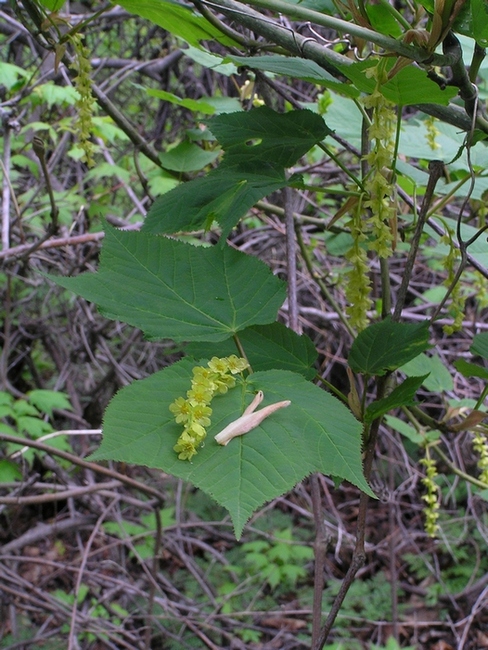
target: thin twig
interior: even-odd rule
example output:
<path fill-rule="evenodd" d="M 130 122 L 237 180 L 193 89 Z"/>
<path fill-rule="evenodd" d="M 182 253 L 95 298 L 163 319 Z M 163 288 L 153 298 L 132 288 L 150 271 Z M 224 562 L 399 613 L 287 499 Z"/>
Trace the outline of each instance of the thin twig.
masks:
<path fill-rule="evenodd" d="M 388 505 L 388 526 L 389 530 L 388 543 L 388 555 L 390 579 L 391 595 L 392 636 L 398 644 L 399 640 L 398 607 L 398 582 L 397 559 L 397 542 L 395 508 L 393 497 L 395 490 L 395 464 L 392 462 L 388 462 L 388 490 L 389 494 Z M 394 459 L 394 447 L 392 437 L 388 436 L 388 455 L 389 459 Z"/>
<path fill-rule="evenodd" d="M 51 208 L 50 214 L 51 218 L 50 235 L 56 235 L 58 228 L 58 221 L 59 209 L 56 204 L 49 172 L 46 164 L 45 153 L 45 148 L 44 141 L 38 136 L 34 136 L 32 143 L 34 152 L 38 158 L 44 178 Z"/>
<path fill-rule="evenodd" d="M 10 185 L 9 181 L 10 169 L 11 139 L 11 129 L 9 123 L 8 117 L 3 119 L 3 158 L 2 167 L 3 171 L 2 194 L 2 251 L 8 250 L 10 243 Z"/>
<path fill-rule="evenodd" d="M 100 528 L 108 513 L 119 500 L 115 497 L 98 519 L 90 535 L 84 550 L 80 567 L 77 577 L 74 592 L 74 600 L 72 610 L 70 626 L 68 642 L 68 650 L 73 650 L 77 645 L 75 637 L 77 614 L 78 600 L 78 596 L 82 582 L 84 571 L 88 558 L 90 549 Z"/>
<path fill-rule="evenodd" d="M 31 496 L 5 497 L 0 496 L 0 504 L 9 505 L 29 505 L 47 503 L 66 500 L 70 498 L 74 498 L 102 490 L 112 490 L 121 486 L 121 481 L 111 481 L 104 483 L 97 483 L 89 486 L 69 488 L 58 492 Z"/>
<path fill-rule="evenodd" d="M 426 190 L 421 208 L 418 217 L 416 228 L 410 246 L 408 255 L 403 272 L 402 281 L 399 291 L 393 315 L 393 320 L 398 321 L 405 303 L 412 272 L 420 243 L 421 237 L 426 220 L 428 209 L 433 199 L 436 185 L 438 181 L 444 173 L 444 163 L 439 160 L 433 160 L 429 162 L 429 176 Z"/>
<path fill-rule="evenodd" d="M 61 237 L 47 241 L 43 241 L 34 247 L 32 244 L 25 244 L 10 248 L 6 251 L 0 251 L 0 260 L 8 258 L 18 258 L 23 256 L 29 252 L 29 254 L 38 250 L 63 247 L 66 246 L 74 246 L 91 242 L 95 242 L 99 241 L 105 237 L 105 231 L 100 231 L 95 233 L 87 233 L 80 235 Z M 140 230 L 142 223 L 137 223 L 124 226 L 123 230 Z"/>
<path fill-rule="evenodd" d="M 297 229 L 296 233 L 298 242 L 302 257 L 305 262 L 308 271 L 311 277 L 318 287 L 325 300 L 328 301 L 334 312 L 334 319 L 336 318 L 340 320 L 351 336 L 355 337 L 355 333 L 339 305 L 336 301 L 317 271 L 314 269 L 313 264 L 302 237 L 300 229 Z M 308 308 L 304 307 L 300 307 L 300 312 L 305 313 Z"/>
<path fill-rule="evenodd" d="M 117 177 L 124 188 L 127 194 L 134 205 L 143 217 L 146 215 L 146 210 L 130 185 L 117 173 Z M 111 166 L 115 168 L 116 164 L 110 153 L 104 143 L 102 139 L 97 137 L 95 139 L 100 148 L 105 159 Z"/>
<path fill-rule="evenodd" d="M 310 479 L 313 512 L 316 532 L 314 547 L 314 556 L 315 560 L 314 571 L 313 619 L 312 620 L 312 649 L 316 646 L 318 642 L 320 634 L 322 609 L 322 601 L 324 586 L 324 579 L 325 557 L 329 541 L 324 521 L 322 506 L 321 491 L 317 474 L 313 474 Z"/>
<path fill-rule="evenodd" d="M 92 462 L 84 460 L 72 454 L 43 444 L 36 441 L 5 434 L 0 431 L 0 440 L 18 445 L 27 446 L 64 459 L 73 464 L 120 481 L 122 483 L 142 492 L 152 496 L 159 500 L 160 502 L 164 502 L 165 497 L 162 493 L 155 489 L 120 473 Z"/>
<path fill-rule="evenodd" d="M 6 555 L 23 548 L 38 543 L 36 542 L 44 541 L 52 535 L 59 535 L 60 533 L 74 529 L 80 530 L 83 526 L 91 526 L 96 518 L 92 515 L 72 516 L 71 518 L 59 521 L 55 521 L 49 524 L 39 523 L 34 527 L 28 530 L 21 536 L 3 545 L 0 550 L 2 559 Z"/>
<path fill-rule="evenodd" d="M 295 233 L 295 228 L 293 207 L 294 199 L 292 189 L 286 186 L 282 191 L 284 206 L 285 218 L 286 240 L 287 274 L 288 315 L 288 326 L 294 331 L 299 333 L 299 319 L 297 289 L 297 257 Z"/>
<path fill-rule="evenodd" d="M 154 576 L 158 575 L 160 567 L 159 556 L 161 548 L 163 531 L 161 520 L 161 511 L 160 507 L 155 507 L 154 512 L 156 523 L 156 533 L 154 543 L 154 548 L 152 562 L 152 572 Z M 155 582 L 150 582 L 148 604 L 146 614 L 145 646 L 146 650 L 151 650 L 151 639 L 152 635 L 151 622 L 154 606 L 154 602 L 156 591 L 156 586 Z"/>
<path fill-rule="evenodd" d="M 467 159 L 470 177 L 470 186 L 458 213 L 458 217 L 456 227 L 456 232 L 458 245 L 461 255 L 461 259 L 457 271 L 444 296 L 431 318 L 431 322 L 434 322 L 447 301 L 449 297 L 459 281 L 468 261 L 468 248 L 473 243 L 488 229 L 487 225 L 481 228 L 467 241 L 464 240 L 462 233 L 462 217 L 465 209 L 471 197 L 475 184 L 475 175 L 471 159 L 471 155 L 472 137 L 474 132 L 476 121 L 478 101 L 478 94 L 476 90 L 475 95 L 473 110 L 471 130 L 466 136 L 466 145 Z"/>

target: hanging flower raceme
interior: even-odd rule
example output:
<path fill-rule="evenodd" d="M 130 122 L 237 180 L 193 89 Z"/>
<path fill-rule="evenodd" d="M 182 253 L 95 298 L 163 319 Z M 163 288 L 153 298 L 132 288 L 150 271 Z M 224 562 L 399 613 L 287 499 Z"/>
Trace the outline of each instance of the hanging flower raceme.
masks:
<path fill-rule="evenodd" d="M 430 456 L 428 447 L 426 450 L 426 457 L 419 461 L 426 467 L 426 476 L 421 480 L 428 491 L 422 497 L 426 504 L 424 508 L 425 522 L 425 530 L 429 537 L 436 537 L 439 527 L 438 522 L 440 504 L 439 503 L 439 488 L 435 481 L 436 476 L 438 475 L 436 466 L 434 461 Z"/>
<path fill-rule="evenodd" d="M 82 36 L 78 33 L 70 35 L 69 39 L 73 47 L 75 56 L 73 62 L 70 67 L 74 69 L 76 74 L 73 80 L 74 84 L 79 96 L 76 105 L 78 112 L 77 129 L 80 146 L 84 153 L 83 160 L 90 167 L 95 164 L 93 156 L 94 148 L 91 138 L 94 129 L 92 120 L 95 102 L 95 99 L 92 93 L 92 89 L 90 53 L 88 48 L 83 43 Z"/>
<path fill-rule="evenodd" d="M 361 205 L 358 205 L 358 209 L 352 219 L 349 225 L 353 241 L 353 247 L 344 255 L 352 267 L 346 272 L 347 284 L 345 291 L 345 295 L 348 302 L 347 313 L 350 319 L 351 325 L 359 331 L 365 328 L 368 324 L 368 310 L 372 308 L 372 301 L 370 297 L 371 285 L 367 255 L 364 245 L 367 236 L 362 232 Z"/>
<path fill-rule="evenodd" d="M 241 373 L 249 367 L 247 360 L 233 355 L 223 358 L 213 357 L 206 366 L 194 366 L 191 387 L 187 392 L 186 397 L 179 397 L 170 404 L 169 409 L 174 416 L 176 423 L 183 425 L 184 429 L 173 449 L 177 453 L 180 460 L 190 460 L 197 453 L 197 449 L 201 446 L 207 434 L 206 429 L 211 423 L 212 409 L 209 405 L 216 394 L 224 394 L 236 384 L 236 375 Z"/>
<path fill-rule="evenodd" d="M 448 252 L 443 261 L 443 265 L 447 272 L 447 276 L 442 284 L 448 288 L 452 288 L 450 295 L 449 315 L 454 319 L 451 324 L 442 326 L 445 334 L 450 335 L 462 329 L 465 312 L 465 306 L 466 298 L 464 294 L 463 288 L 459 280 L 456 283 L 456 275 L 458 267 L 461 262 L 461 253 L 454 243 L 453 232 L 448 228 L 445 235 L 440 239 L 441 243 L 446 244 L 449 248 Z"/>
<path fill-rule="evenodd" d="M 477 464 L 479 471 L 480 471 L 479 480 L 488 485 L 488 440 L 484 431 L 474 430 L 473 449 L 479 456 Z"/>
<path fill-rule="evenodd" d="M 437 137 L 442 133 L 436 128 L 436 118 L 432 116 L 428 116 L 424 121 L 426 129 L 426 139 L 427 143 L 433 152 L 434 151 L 441 148 L 437 141 Z"/>
<path fill-rule="evenodd" d="M 368 173 L 365 179 L 363 199 L 358 201 L 356 211 L 349 225 L 353 242 L 351 249 L 345 255 L 351 267 L 346 273 L 347 283 L 345 292 L 348 303 L 347 311 L 352 326 L 360 331 L 368 325 L 367 311 L 372 308 L 371 287 L 367 249 L 374 251 L 380 258 L 389 258 L 393 253 L 396 236 L 396 210 L 394 174 L 395 141 L 396 129 L 396 115 L 393 109 L 394 105 L 385 98 L 381 92 L 381 87 L 388 79 L 384 61 L 379 61 L 375 66 L 367 70 L 366 74 L 376 80 L 376 87 L 373 93 L 363 98 L 363 103 L 371 115 L 371 122 L 368 129 L 369 152 L 364 158 L 368 165 Z M 366 207 L 368 216 L 363 216 Z"/>
<path fill-rule="evenodd" d="M 371 214 L 366 221 L 366 228 L 372 235 L 369 245 L 370 249 L 375 251 L 381 258 L 386 258 L 392 255 L 395 243 L 396 229 L 396 212 L 394 170 L 395 140 L 396 128 L 396 115 L 393 109 L 394 104 L 386 99 L 380 91 L 381 87 L 388 79 L 383 60 L 367 70 L 366 74 L 376 80 L 376 87 L 373 93 L 362 100 L 365 107 L 371 109 L 371 123 L 368 129 L 368 135 L 370 143 L 370 151 L 365 157 L 370 170 L 365 182 L 365 189 L 368 197 L 363 206 L 369 209 Z"/>

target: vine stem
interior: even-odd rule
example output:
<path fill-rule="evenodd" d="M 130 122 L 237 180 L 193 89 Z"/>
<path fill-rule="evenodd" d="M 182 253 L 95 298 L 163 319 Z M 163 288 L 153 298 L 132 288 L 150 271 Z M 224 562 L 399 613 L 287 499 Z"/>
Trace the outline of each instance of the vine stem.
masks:
<path fill-rule="evenodd" d="M 154 513 L 156 521 L 156 533 L 154 543 L 154 548 L 152 562 L 152 572 L 153 576 L 157 576 L 160 568 L 160 562 L 159 560 L 161 548 L 163 532 L 163 527 L 161 521 L 161 514 L 160 503 L 154 509 Z M 146 626 L 144 638 L 145 650 L 151 650 L 152 628 L 152 623 L 156 590 L 156 580 L 150 581 L 149 596 L 147 610 L 145 614 L 145 624 Z"/>
<path fill-rule="evenodd" d="M 430 54 L 427 50 L 411 45 L 404 45 L 401 40 L 396 40 L 347 21 L 334 18 L 312 10 L 280 0 L 253 0 L 246 4 L 232 0 L 197 0 L 207 6 L 218 10 L 237 23 L 283 48 L 292 55 L 314 61 L 339 80 L 347 81 L 343 71 L 355 62 L 320 43 L 314 38 L 307 38 L 291 29 L 256 11 L 249 5 L 266 8 L 300 20 L 308 21 L 336 29 L 340 32 L 350 34 L 354 31 L 356 36 L 378 44 L 390 51 L 418 63 L 427 63 L 443 67 L 450 67 L 458 63 L 459 51 L 454 49 L 445 54 Z M 419 110 L 464 131 L 470 131 L 471 119 L 461 107 L 454 104 L 445 105 L 420 103 L 413 106 Z M 488 122 L 480 117 L 476 125 L 484 132 L 488 134 Z M 253 57 L 249 57 L 250 64 Z"/>
<path fill-rule="evenodd" d="M 247 5 L 233 0 L 198 0 L 213 8 L 217 9 L 237 23 L 249 29 L 286 50 L 296 56 L 304 57 L 313 60 L 337 78 L 347 79 L 340 71 L 340 66 L 347 66 L 352 64 L 351 60 L 331 49 L 326 48 L 312 38 L 306 38 L 289 27 L 282 25 L 254 10 Z M 253 62 L 250 57 L 249 63 Z"/>
<path fill-rule="evenodd" d="M 333 17 L 323 13 L 280 0 L 248 0 L 247 4 L 279 13 L 283 14 L 293 19 L 309 21 L 315 24 L 327 27 L 343 34 L 349 34 L 355 37 L 378 45 L 386 51 L 395 53 L 418 63 L 428 63 L 437 66 L 451 66 L 454 62 L 459 53 L 447 54 L 434 54 L 426 49 L 412 45 L 407 45 L 400 40 L 395 39 L 349 21 Z M 229 8 L 229 0 L 214 0 L 210 3 L 206 0 L 205 4 Z M 243 3 L 241 7 L 247 7 Z M 234 5 L 241 4 L 233 2 Z"/>
<path fill-rule="evenodd" d="M 398 528 L 396 524 L 396 505 L 392 496 L 395 492 L 395 464 L 392 462 L 388 462 L 388 489 L 390 498 L 388 500 L 388 526 L 389 530 L 388 541 L 388 556 L 391 590 L 392 637 L 399 643 L 398 597 L 398 581 L 397 558 L 398 536 Z M 392 438 L 390 434 L 387 441 L 389 458 L 394 458 L 394 446 Z"/>

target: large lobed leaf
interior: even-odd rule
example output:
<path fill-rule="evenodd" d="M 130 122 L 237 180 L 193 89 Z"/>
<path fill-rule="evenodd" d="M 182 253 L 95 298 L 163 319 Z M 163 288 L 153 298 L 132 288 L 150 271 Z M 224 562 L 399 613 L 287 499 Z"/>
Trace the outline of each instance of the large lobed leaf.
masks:
<path fill-rule="evenodd" d="M 326 137 L 330 131 L 320 116 L 308 110 L 291 111 L 284 114 L 277 113 L 264 106 L 247 112 L 238 112 L 219 115 L 208 120 L 209 127 L 223 147 L 225 154 L 221 164 L 204 177 L 195 179 L 179 186 L 157 199 L 149 211 L 142 230 L 156 234 L 187 231 L 210 227 L 213 220 L 218 221 L 222 229 L 222 241 L 254 204 L 263 197 L 287 185 L 286 168 L 290 167 L 312 147 Z"/>
<path fill-rule="evenodd" d="M 312 367 L 318 356 L 316 349 L 311 339 L 305 334 L 299 335 L 281 323 L 276 322 L 269 325 L 258 325 L 252 326 L 240 332 L 238 336 L 252 369 L 256 371 L 275 369 L 289 370 L 303 375 L 307 379 L 312 380 L 316 374 L 316 370 Z M 187 354 L 197 358 L 205 356 L 228 356 L 236 353 L 236 345 L 234 339 L 230 339 L 215 344 L 203 343 L 190 343 L 186 349 Z"/>
<path fill-rule="evenodd" d="M 263 324 L 273 322 L 285 297 L 286 284 L 274 276 L 264 262 L 227 247 L 197 247 L 177 241 L 136 232 L 129 232 L 107 227 L 98 273 L 88 273 L 72 278 L 49 277 L 58 284 L 97 304 L 104 316 L 124 321 L 141 329 L 149 338 L 168 338 L 178 341 L 221 341 L 253 324 Z"/>
<path fill-rule="evenodd" d="M 102 445 L 92 458 L 96 460 L 113 460 L 150 466 L 189 481 L 203 490 L 229 511 L 238 538 L 250 516 L 266 502 L 288 491 L 306 476 L 316 471 L 348 480 L 372 496 L 371 491 L 362 474 L 361 449 L 361 426 L 342 403 L 295 373 L 284 371 L 255 372 L 242 384 L 223 395 L 215 397 L 212 402 L 212 421 L 205 444 L 191 462 L 179 460 L 173 448 L 182 429 L 174 421 L 169 409 L 170 403 L 189 389 L 194 363 L 186 359 L 147 378 L 122 389 L 111 402 L 104 416 Z M 217 444 L 213 439 L 216 434 L 241 415 L 258 390 L 262 390 L 265 398 L 261 406 L 283 400 L 291 400 L 290 406 L 275 412 L 249 433 L 232 440 L 224 447 Z"/>

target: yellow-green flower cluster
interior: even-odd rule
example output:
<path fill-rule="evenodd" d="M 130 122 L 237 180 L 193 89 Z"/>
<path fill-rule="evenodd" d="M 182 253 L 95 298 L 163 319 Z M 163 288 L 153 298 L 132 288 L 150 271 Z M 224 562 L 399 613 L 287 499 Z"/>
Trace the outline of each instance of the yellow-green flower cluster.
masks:
<path fill-rule="evenodd" d="M 77 130 L 79 134 L 79 143 L 84 152 L 83 160 L 90 167 L 95 164 L 93 156 L 94 148 L 91 138 L 93 131 L 93 125 L 92 120 L 95 101 L 92 92 L 90 53 L 88 49 L 83 43 L 82 36 L 77 33 L 70 36 L 70 40 L 73 46 L 75 57 L 71 66 L 77 73 L 73 80 L 74 84 L 79 96 L 76 105 L 78 111 Z"/>
<path fill-rule="evenodd" d="M 347 285 L 345 289 L 345 295 L 348 302 L 347 313 L 350 319 L 351 325 L 359 331 L 365 328 L 368 324 L 368 317 L 367 312 L 372 306 L 372 301 L 370 297 L 371 281 L 369 275 L 369 270 L 366 250 L 361 244 L 367 238 L 362 231 L 362 222 L 359 208 L 349 225 L 351 230 L 351 234 L 353 239 L 353 247 L 344 255 L 351 265 L 350 270 L 346 273 L 347 281 Z"/>
<path fill-rule="evenodd" d="M 488 305 L 488 282 L 486 278 L 482 275 L 476 271 L 473 274 L 473 278 L 471 284 L 471 293 L 475 298 L 477 302 L 479 309 L 485 309 Z"/>
<path fill-rule="evenodd" d="M 427 448 L 427 456 L 419 461 L 426 467 L 426 475 L 421 481 L 427 489 L 426 494 L 422 495 L 422 499 L 425 501 L 426 505 L 424 509 L 425 521 L 425 532 L 431 537 L 436 537 L 439 527 L 437 523 L 439 515 L 439 489 L 435 481 L 437 474 L 437 469 L 434 461 L 430 456 Z"/>
<path fill-rule="evenodd" d="M 480 471 L 479 480 L 488 485 L 488 441 L 485 434 L 483 432 L 474 430 L 473 449 L 479 456 L 477 464 L 478 468 Z"/>
<path fill-rule="evenodd" d="M 381 85 L 388 79 L 382 61 L 372 68 L 368 68 L 367 75 L 375 78 L 377 82 L 374 92 L 363 99 L 364 105 L 371 110 L 371 123 L 368 130 L 368 134 L 370 142 L 370 151 L 365 157 L 370 169 L 365 185 L 368 198 L 364 205 L 371 210 L 371 216 L 367 219 L 366 223 L 373 236 L 370 245 L 370 249 L 375 251 L 381 258 L 386 258 L 392 255 L 394 242 L 394 233 L 396 222 L 395 186 L 393 179 L 396 125 L 396 115 L 393 109 L 394 104 L 386 99 L 380 92 Z"/>
<path fill-rule="evenodd" d="M 179 397 L 168 407 L 175 417 L 176 423 L 183 425 L 184 429 L 173 449 L 177 453 L 180 460 L 190 460 L 197 452 L 198 447 L 201 446 L 206 436 L 206 429 L 211 423 L 212 410 L 210 404 L 214 396 L 218 394 L 224 394 L 236 384 L 236 375 L 241 373 L 249 367 L 248 362 L 243 358 L 233 355 L 223 358 L 213 357 L 206 366 L 194 366 L 191 387 L 187 392 L 186 398 Z"/>
<path fill-rule="evenodd" d="M 453 320 L 451 324 L 442 326 L 445 334 L 449 335 L 462 329 L 462 325 L 465 313 L 465 305 L 466 299 L 463 292 L 463 288 L 459 280 L 454 285 L 451 292 L 450 297 L 449 313 Z M 446 257 L 443 261 L 443 265 L 447 272 L 447 276 L 443 283 L 443 285 L 449 288 L 455 280 L 458 265 L 459 265 L 461 256 L 460 251 L 454 245 L 452 233 L 448 231 L 448 233 L 441 238 L 441 242 L 449 246 L 449 251 Z"/>
<path fill-rule="evenodd" d="M 432 116 L 428 116 L 425 120 L 424 123 L 426 127 L 426 139 L 428 144 L 430 148 L 434 151 L 441 148 L 436 139 L 441 133 L 436 126 L 436 118 Z"/>

